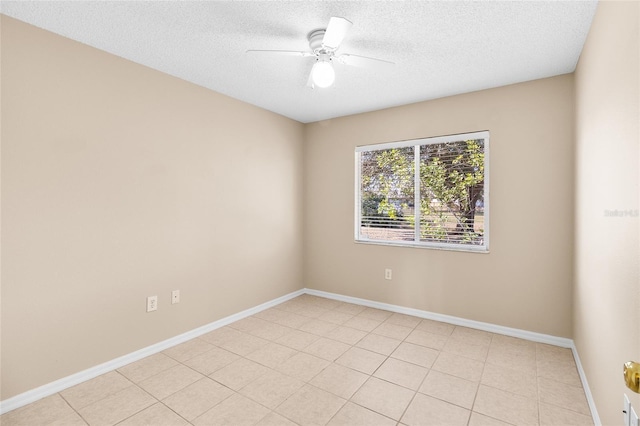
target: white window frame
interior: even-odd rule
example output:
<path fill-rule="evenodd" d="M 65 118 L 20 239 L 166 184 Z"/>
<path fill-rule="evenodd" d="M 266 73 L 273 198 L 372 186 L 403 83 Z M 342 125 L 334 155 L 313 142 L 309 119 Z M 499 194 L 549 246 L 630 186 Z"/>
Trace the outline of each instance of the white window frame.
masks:
<path fill-rule="evenodd" d="M 477 132 L 449 135 L 370 145 L 357 146 L 355 150 L 355 208 L 354 237 L 356 243 L 424 248 L 459 251 L 489 253 L 490 219 L 489 142 L 489 130 Z M 398 148 L 415 147 L 416 153 L 414 160 L 416 164 L 414 178 L 414 188 L 415 206 L 420 206 L 420 176 L 418 172 L 420 159 L 420 146 L 432 144 L 463 141 L 483 138 L 484 142 L 484 219 L 484 244 L 480 245 L 449 243 L 439 243 L 428 241 L 420 241 L 420 227 L 416 225 L 414 241 L 402 241 L 370 239 L 361 235 L 361 201 L 362 197 L 361 184 L 361 152 L 384 150 Z M 420 224 L 420 208 L 415 208 L 415 223 Z"/>

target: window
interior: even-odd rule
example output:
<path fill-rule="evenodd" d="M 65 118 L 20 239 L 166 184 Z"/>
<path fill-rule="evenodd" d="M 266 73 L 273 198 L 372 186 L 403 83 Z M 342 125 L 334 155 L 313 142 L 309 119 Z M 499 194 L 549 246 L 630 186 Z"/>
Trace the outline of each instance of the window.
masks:
<path fill-rule="evenodd" d="M 355 240 L 361 242 L 487 252 L 489 245 L 489 192 L 488 165 L 489 131 L 356 147 L 356 213 Z"/>

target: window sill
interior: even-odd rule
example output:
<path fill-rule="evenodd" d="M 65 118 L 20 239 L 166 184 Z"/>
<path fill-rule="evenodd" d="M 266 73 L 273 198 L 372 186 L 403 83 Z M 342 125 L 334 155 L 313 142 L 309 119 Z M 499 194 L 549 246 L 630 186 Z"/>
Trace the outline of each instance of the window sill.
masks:
<path fill-rule="evenodd" d="M 488 247 L 480 246 L 458 246 L 441 244 L 443 245 L 431 245 L 417 244 L 413 242 L 396 242 L 372 240 L 357 239 L 353 241 L 357 244 L 376 245 L 396 247 L 400 247 L 424 249 L 447 251 L 464 252 L 484 254 L 490 254 Z"/>

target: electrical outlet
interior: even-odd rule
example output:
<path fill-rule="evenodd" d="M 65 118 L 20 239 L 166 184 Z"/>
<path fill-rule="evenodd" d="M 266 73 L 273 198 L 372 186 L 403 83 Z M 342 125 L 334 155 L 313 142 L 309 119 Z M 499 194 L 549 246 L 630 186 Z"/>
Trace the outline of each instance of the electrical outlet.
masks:
<path fill-rule="evenodd" d="M 391 280 L 392 278 L 392 269 L 387 268 L 386 270 L 385 268 L 385 279 L 387 280 Z"/>
<path fill-rule="evenodd" d="M 147 312 L 156 311 L 158 307 L 158 301 L 157 296 L 149 296 L 147 299 Z"/>
<path fill-rule="evenodd" d="M 180 291 L 178 290 L 173 290 L 171 294 L 171 302 L 172 304 L 176 304 L 180 302 Z"/>

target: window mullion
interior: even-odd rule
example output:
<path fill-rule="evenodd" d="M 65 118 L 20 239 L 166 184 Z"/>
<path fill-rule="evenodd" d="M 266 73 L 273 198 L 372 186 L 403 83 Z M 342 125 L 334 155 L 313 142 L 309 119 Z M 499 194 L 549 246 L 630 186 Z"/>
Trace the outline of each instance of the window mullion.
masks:
<path fill-rule="evenodd" d="M 420 145 L 415 145 L 414 148 L 414 229 L 414 241 L 419 243 L 420 239 L 420 221 L 421 217 L 420 190 Z"/>
<path fill-rule="evenodd" d="M 355 222 L 354 229 L 355 239 L 358 240 L 361 238 L 362 214 L 362 177 L 361 173 L 362 169 L 361 164 L 361 153 L 356 151 L 355 156 L 355 169 L 356 173 L 355 180 L 355 207 L 354 205 L 355 213 Z"/>

